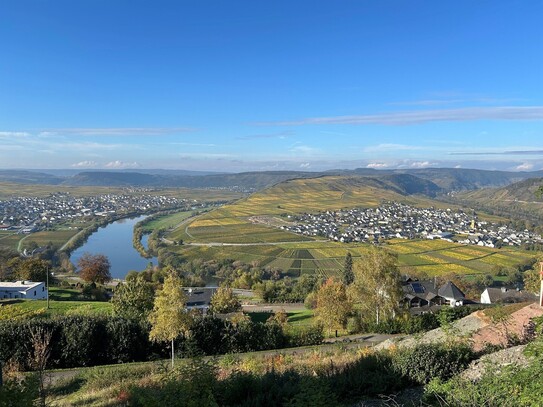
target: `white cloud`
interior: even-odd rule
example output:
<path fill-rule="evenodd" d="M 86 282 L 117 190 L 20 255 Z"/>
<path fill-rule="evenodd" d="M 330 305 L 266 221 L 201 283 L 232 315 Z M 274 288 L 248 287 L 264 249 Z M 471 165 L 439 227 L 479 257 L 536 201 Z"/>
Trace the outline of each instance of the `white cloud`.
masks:
<path fill-rule="evenodd" d="M 543 106 L 503 106 L 499 107 L 472 107 L 453 109 L 429 110 L 422 110 L 402 112 L 395 112 L 379 114 L 307 118 L 291 121 L 255 123 L 261 125 L 276 125 L 289 126 L 329 124 L 344 124 L 367 125 L 377 124 L 382 125 L 414 125 L 432 122 L 449 121 L 460 122 L 464 121 L 485 120 L 543 120 Z"/>
<path fill-rule="evenodd" d="M 528 171 L 533 169 L 534 167 L 534 165 L 529 163 L 523 163 L 523 164 L 516 166 L 515 169 L 519 171 Z"/>
<path fill-rule="evenodd" d="M 311 164 L 307 162 L 305 163 L 301 163 L 299 167 L 305 169 L 307 169 L 311 167 Z"/>
<path fill-rule="evenodd" d="M 389 166 L 388 164 L 380 162 L 375 162 L 377 163 L 370 163 L 366 165 L 366 168 L 372 168 L 377 169 L 388 168 Z"/>
<path fill-rule="evenodd" d="M 139 168 L 142 166 L 139 163 L 135 162 L 125 162 L 117 160 L 108 163 L 104 166 L 105 168 L 118 169 Z"/>
<path fill-rule="evenodd" d="M 72 167 L 81 168 L 93 168 L 98 166 L 98 163 L 94 161 L 82 161 L 74 164 L 72 164 Z"/>
<path fill-rule="evenodd" d="M 438 163 L 434 163 L 427 161 L 417 161 L 410 163 L 410 165 L 409 166 L 413 168 L 425 168 L 433 166 L 434 166 Z"/>

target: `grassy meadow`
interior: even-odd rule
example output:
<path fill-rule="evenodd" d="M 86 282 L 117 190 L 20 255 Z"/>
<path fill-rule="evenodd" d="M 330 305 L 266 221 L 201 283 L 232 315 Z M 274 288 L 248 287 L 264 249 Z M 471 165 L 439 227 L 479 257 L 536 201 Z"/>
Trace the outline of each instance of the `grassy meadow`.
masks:
<path fill-rule="evenodd" d="M 143 228 L 142 228 L 144 232 L 151 232 L 157 229 L 167 229 L 174 228 L 186 219 L 192 215 L 192 211 L 183 211 L 168 215 L 160 216 L 144 224 Z"/>

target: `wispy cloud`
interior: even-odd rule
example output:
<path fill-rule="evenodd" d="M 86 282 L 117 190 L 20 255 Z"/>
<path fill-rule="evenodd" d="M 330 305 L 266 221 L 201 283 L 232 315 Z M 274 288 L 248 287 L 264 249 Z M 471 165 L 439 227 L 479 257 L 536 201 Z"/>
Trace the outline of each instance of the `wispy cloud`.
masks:
<path fill-rule="evenodd" d="M 175 142 L 173 143 L 167 143 L 170 145 L 187 146 L 206 147 L 215 147 L 219 146 L 217 144 L 209 143 L 197 143 L 179 142 Z"/>
<path fill-rule="evenodd" d="M 0 131 L 0 138 L 22 138 L 30 136 L 30 133 L 21 131 Z"/>
<path fill-rule="evenodd" d="M 387 143 L 383 143 L 381 144 L 372 146 L 368 146 L 363 148 L 363 152 L 370 153 L 378 152 L 395 151 L 403 151 L 420 150 L 422 147 L 399 144 Z"/>
<path fill-rule="evenodd" d="M 442 105 L 465 104 L 481 104 L 490 105 L 516 103 L 521 102 L 525 99 L 511 98 L 499 98 L 465 95 L 465 97 L 459 97 L 462 95 L 456 95 L 456 97 L 446 97 L 448 96 L 408 101 L 391 102 L 389 105 L 395 106 L 437 106 Z"/>
<path fill-rule="evenodd" d="M 296 143 L 298 144 L 293 145 L 289 150 L 292 153 L 299 156 L 312 156 L 317 155 L 321 153 L 320 149 L 305 145 Z"/>
<path fill-rule="evenodd" d="M 242 140 L 264 139 L 272 139 L 276 138 L 281 139 L 285 139 L 295 134 L 291 131 L 284 131 L 282 132 L 266 134 L 255 134 L 244 136 L 237 137 L 237 139 Z"/>
<path fill-rule="evenodd" d="M 447 154 L 451 155 L 543 155 L 543 150 L 512 150 L 508 151 L 482 151 L 460 152 L 451 152 Z"/>
<path fill-rule="evenodd" d="M 73 135 L 82 136 L 150 136 L 169 135 L 195 131 L 196 129 L 184 127 L 160 128 L 161 127 L 153 128 L 126 127 L 128 128 L 68 128 L 46 129 L 41 130 L 38 135 L 43 136 Z"/>
<path fill-rule="evenodd" d="M 371 125 L 373 124 L 386 125 L 411 125 L 422 124 L 431 122 L 450 121 L 461 122 L 465 121 L 486 120 L 543 120 L 543 106 L 527 106 L 523 107 L 515 106 L 503 106 L 501 107 L 473 107 L 453 109 L 429 110 L 383 113 L 385 114 L 322 117 L 308 118 L 292 121 L 269 122 L 255 123 L 258 125 L 277 125 L 288 126 L 314 125 L 337 124 Z"/>

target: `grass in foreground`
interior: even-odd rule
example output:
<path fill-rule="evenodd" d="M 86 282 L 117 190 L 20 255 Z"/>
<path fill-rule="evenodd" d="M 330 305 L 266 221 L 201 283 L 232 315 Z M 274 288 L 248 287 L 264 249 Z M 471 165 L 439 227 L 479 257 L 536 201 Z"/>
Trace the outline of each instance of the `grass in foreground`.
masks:
<path fill-rule="evenodd" d="M 63 300 L 59 301 L 49 300 L 49 309 L 47 309 L 47 300 L 15 300 L 18 302 L 13 302 L 5 303 L 0 309 L 0 320 L 7 319 L 15 319 L 24 318 L 32 316 L 39 316 L 50 317 L 58 315 L 72 315 L 76 314 L 95 315 L 109 315 L 111 312 L 111 304 L 108 302 L 86 301 L 69 301 Z"/>

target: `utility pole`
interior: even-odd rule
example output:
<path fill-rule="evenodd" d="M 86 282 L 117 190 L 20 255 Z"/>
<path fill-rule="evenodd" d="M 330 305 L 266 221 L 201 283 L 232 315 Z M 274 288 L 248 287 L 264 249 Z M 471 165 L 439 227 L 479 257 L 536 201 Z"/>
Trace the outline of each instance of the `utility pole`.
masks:
<path fill-rule="evenodd" d="M 542 308 L 543 306 L 543 262 L 540 262 L 540 277 L 541 281 L 540 294 L 539 304 Z"/>
<path fill-rule="evenodd" d="M 46 270 L 46 277 L 47 301 L 47 309 L 49 309 L 49 265 Z"/>

